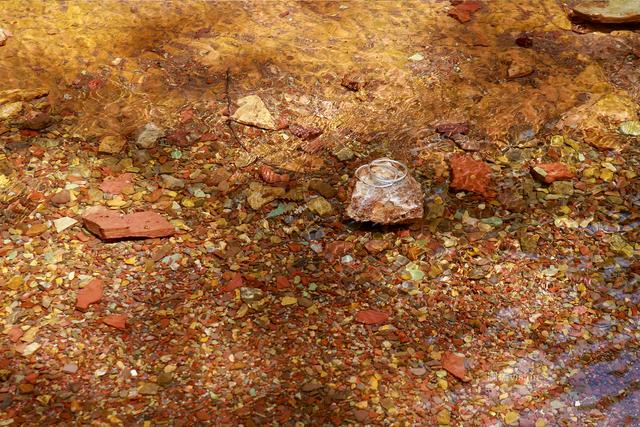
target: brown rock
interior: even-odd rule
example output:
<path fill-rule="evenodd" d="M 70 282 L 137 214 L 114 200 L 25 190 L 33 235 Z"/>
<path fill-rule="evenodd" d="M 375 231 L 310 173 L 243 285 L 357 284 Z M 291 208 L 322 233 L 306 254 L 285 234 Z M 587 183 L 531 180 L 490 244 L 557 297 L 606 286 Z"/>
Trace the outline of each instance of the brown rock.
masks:
<path fill-rule="evenodd" d="M 491 184 L 492 180 L 491 176 L 492 170 L 487 164 L 468 155 L 454 155 L 450 161 L 450 165 L 453 178 L 450 187 L 455 190 L 469 191 L 481 194 L 485 197 L 493 197 L 493 193 L 488 190 L 488 186 Z"/>
<path fill-rule="evenodd" d="M 53 196 L 51 197 L 50 201 L 55 204 L 58 205 L 62 205 L 68 203 L 71 199 L 69 190 L 61 190 Z"/>
<path fill-rule="evenodd" d="M 98 236 L 102 239 L 141 238 L 153 238 L 170 236 L 174 234 L 175 228 L 163 217 L 159 214 L 151 211 L 138 212 L 125 215 L 103 208 L 101 209 L 95 209 L 87 213 L 83 218 L 85 227 L 90 231 Z"/>
<path fill-rule="evenodd" d="M 84 287 L 78 291 L 77 297 L 76 308 L 82 310 L 86 310 L 90 304 L 100 301 L 103 295 L 103 281 L 99 279 L 93 279 Z"/>
<path fill-rule="evenodd" d="M 590 0 L 579 2 L 572 10 L 575 16 L 589 21 L 608 24 L 615 23 L 640 23 L 640 2 L 629 0 L 618 0 L 600 1 Z"/>
<path fill-rule="evenodd" d="M 521 49 L 512 49 L 504 53 L 505 59 L 509 63 L 507 71 L 507 79 L 514 79 L 527 76 L 533 73 L 535 69 L 535 57 L 530 53 Z"/>
<path fill-rule="evenodd" d="M 461 23 L 465 23 L 471 20 L 473 14 L 479 10 L 483 6 L 480 2 L 476 0 L 466 0 L 461 2 L 449 11 L 448 15 L 453 18 L 457 20 Z"/>
<path fill-rule="evenodd" d="M 33 393 L 34 389 L 34 385 L 32 384 L 27 383 L 23 383 L 18 385 L 18 390 L 20 393 L 21 394 L 29 394 Z"/>
<path fill-rule="evenodd" d="M 31 237 L 36 236 L 45 232 L 48 228 L 47 224 L 43 223 L 36 223 L 38 224 L 33 224 L 25 233 L 26 235 Z"/>
<path fill-rule="evenodd" d="M 369 253 L 374 254 L 381 252 L 385 250 L 389 247 L 389 243 L 383 240 L 374 240 L 367 241 L 364 246 Z"/>
<path fill-rule="evenodd" d="M 125 315 L 118 314 L 114 315 L 109 315 L 102 318 L 102 322 L 107 325 L 121 330 L 125 330 L 126 326 L 127 316 Z"/>
<path fill-rule="evenodd" d="M 111 154 L 115 154 L 120 153 L 123 149 L 125 145 L 126 141 L 122 138 L 118 136 L 105 136 L 101 141 L 99 147 L 99 152 L 104 153 Z"/>
<path fill-rule="evenodd" d="M 125 173 L 115 177 L 108 177 L 104 180 L 100 186 L 100 190 L 106 193 L 116 194 L 120 194 L 125 188 L 132 186 L 135 175 L 131 173 Z"/>
<path fill-rule="evenodd" d="M 35 130 L 39 131 L 44 129 L 53 123 L 53 118 L 47 113 L 38 113 L 33 117 L 20 124 L 19 128 L 20 127 L 24 129 Z"/>
<path fill-rule="evenodd" d="M 532 175 L 538 180 L 548 184 L 561 180 L 569 180 L 575 177 L 574 172 L 571 172 L 566 164 L 559 162 L 552 163 L 543 163 L 532 166 L 531 171 Z"/>
<path fill-rule="evenodd" d="M 337 194 L 337 190 L 332 186 L 323 180 L 321 179 L 312 179 L 309 183 L 309 189 L 318 193 L 327 199 L 332 198 Z"/>
<path fill-rule="evenodd" d="M 409 174 L 399 181 L 389 186 L 383 187 L 371 185 L 376 179 L 369 168 L 364 170 L 359 177 L 354 177 L 355 183 L 349 204 L 346 210 L 346 215 L 356 221 L 371 222 L 385 224 L 399 223 L 422 218 L 424 209 L 423 202 L 424 196 L 420 184 Z"/>
<path fill-rule="evenodd" d="M 358 91 L 366 86 L 366 82 L 363 75 L 359 74 L 355 72 L 348 72 L 343 78 L 341 82 L 342 86 L 352 91 Z"/>

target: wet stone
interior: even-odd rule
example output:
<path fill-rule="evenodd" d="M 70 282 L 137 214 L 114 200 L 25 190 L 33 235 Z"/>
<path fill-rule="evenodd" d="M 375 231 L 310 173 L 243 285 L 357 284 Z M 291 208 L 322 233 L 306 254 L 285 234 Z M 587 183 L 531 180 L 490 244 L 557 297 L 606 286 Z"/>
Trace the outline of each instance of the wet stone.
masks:
<path fill-rule="evenodd" d="M 570 196 L 574 194 L 574 187 L 573 182 L 567 181 L 554 181 L 549 188 L 549 191 L 552 193 L 565 196 Z"/>
<path fill-rule="evenodd" d="M 71 198 L 69 190 L 61 190 L 53 196 L 50 200 L 52 203 L 58 205 L 62 205 L 70 202 Z"/>
<path fill-rule="evenodd" d="M 331 185 L 321 179 L 312 179 L 309 183 L 309 189 L 317 192 L 324 197 L 328 199 L 333 197 L 337 194 L 337 190 Z"/>
<path fill-rule="evenodd" d="M 124 215 L 107 209 L 89 210 L 83 217 L 84 224 L 87 229 L 98 236 L 103 239 L 138 238 L 136 237 L 152 238 L 172 236 L 175 232 L 175 228 L 166 219 L 156 212 L 146 211 Z"/>
<path fill-rule="evenodd" d="M 355 153 L 348 147 L 342 147 L 341 149 L 337 150 L 334 154 L 338 160 L 343 161 L 347 161 L 352 159 L 355 155 Z"/>
<path fill-rule="evenodd" d="M 578 2 L 572 9 L 573 13 L 578 17 L 592 22 L 608 24 L 635 23 L 640 23 L 640 3 L 632 0 L 614 0 L 600 1 L 589 0 Z"/>
<path fill-rule="evenodd" d="M 153 147 L 158 139 L 164 136 L 164 130 L 158 127 L 155 123 L 151 122 L 146 124 L 142 129 L 140 129 L 136 138 L 136 144 L 140 147 L 145 148 L 149 148 Z"/>
<path fill-rule="evenodd" d="M 256 95 L 250 95 L 237 100 L 238 108 L 232 116 L 232 119 L 239 123 L 269 130 L 276 130 L 276 124 L 271 114 L 260 97 Z"/>
<path fill-rule="evenodd" d="M 158 375 L 157 379 L 157 383 L 161 386 L 168 386 L 173 380 L 173 373 L 167 372 L 163 372 Z"/>
<path fill-rule="evenodd" d="M 333 211 L 332 205 L 322 196 L 319 196 L 314 198 L 307 203 L 308 209 L 320 216 L 325 216 L 330 215 Z"/>
<path fill-rule="evenodd" d="M 558 162 L 554 163 L 542 163 L 532 166 L 531 171 L 533 176 L 540 181 L 545 183 L 550 184 L 556 181 L 572 179 L 575 175 L 566 164 Z"/>
<path fill-rule="evenodd" d="M 78 371 L 78 367 L 77 364 L 73 363 L 67 363 L 62 367 L 63 372 L 70 374 L 74 374 Z"/>
<path fill-rule="evenodd" d="M 164 175 L 161 175 L 162 185 L 165 189 L 166 188 L 174 190 L 180 189 L 185 187 L 185 181 L 182 179 L 177 178 L 171 175 L 166 174 L 162 174 Z"/>
<path fill-rule="evenodd" d="M 104 136 L 101 141 L 98 149 L 100 153 L 113 154 L 117 154 L 123 151 L 126 141 L 122 138 L 118 136 Z"/>
<path fill-rule="evenodd" d="M 478 193 L 486 197 L 490 197 L 493 193 L 489 190 L 492 180 L 492 170 L 487 164 L 468 155 L 454 155 L 450 161 L 451 170 L 453 177 L 450 187 L 455 190 L 463 190 Z"/>

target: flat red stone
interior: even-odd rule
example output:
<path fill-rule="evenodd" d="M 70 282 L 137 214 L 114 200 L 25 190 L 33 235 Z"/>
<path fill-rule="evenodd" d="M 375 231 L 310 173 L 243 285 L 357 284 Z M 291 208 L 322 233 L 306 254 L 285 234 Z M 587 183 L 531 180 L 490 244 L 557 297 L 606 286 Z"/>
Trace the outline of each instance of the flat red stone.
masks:
<path fill-rule="evenodd" d="M 132 185 L 133 181 L 135 175 L 131 173 L 125 173 L 115 177 L 107 177 L 102 183 L 99 187 L 101 191 L 108 193 L 115 194 L 119 194 L 128 186 Z"/>
<path fill-rule="evenodd" d="M 355 319 L 357 322 L 369 325 L 383 323 L 389 318 L 389 314 L 376 310 L 370 309 L 365 310 L 361 310 L 356 314 Z"/>
<path fill-rule="evenodd" d="M 122 330 L 126 330 L 126 326 L 127 316 L 125 315 L 118 314 L 114 315 L 109 315 L 102 318 L 102 322 L 107 325 Z"/>
<path fill-rule="evenodd" d="M 175 228 L 166 219 L 156 212 L 144 211 L 126 215 L 125 218 L 129 226 L 129 237 L 147 237 L 151 238 L 169 236 L 174 234 Z"/>
<path fill-rule="evenodd" d="M 468 155 L 454 155 L 450 161 L 451 170 L 453 178 L 450 187 L 455 190 L 463 190 L 478 193 L 488 198 L 495 194 L 487 189 L 491 185 L 492 179 L 492 170 L 487 164 Z"/>
<path fill-rule="evenodd" d="M 175 229 L 164 217 L 157 213 L 149 211 L 140 212 L 124 215 L 120 213 L 105 209 L 97 209 L 86 214 L 83 218 L 84 224 L 87 229 L 104 240 L 127 238 L 154 238 L 174 235 Z"/>
<path fill-rule="evenodd" d="M 16 326 L 15 326 L 11 328 L 7 334 L 10 340 L 10 341 L 14 343 L 19 341 L 19 340 L 23 335 L 24 333 L 20 327 Z"/>
<path fill-rule="evenodd" d="M 543 163 L 532 166 L 531 171 L 533 176 L 537 179 L 548 184 L 561 180 L 568 180 L 573 179 L 575 175 L 571 172 L 566 164 L 559 162 L 552 163 Z M 545 173 L 544 175 L 535 170 L 537 168 L 542 169 Z"/>
<path fill-rule="evenodd" d="M 331 260 L 341 257 L 351 251 L 355 246 L 354 242 L 340 241 L 335 241 L 326 245 L 325 252 L 325 257 Z"/>
<path fill-rule="evenodd" d="M 464 364 L 464 358 L 456 355 L 450 352 L 445 352 L 442 356 L 442 367 L 454 376 L 461 380 L 466 381 L 466 370 Z"/>
<path fill-rule="evenodd" d="M 93 279 L 83 288 L 78 291 L 77 297 L 76 308 L 83 310 L 87 309 L 89 305 L 100 301 L 103 295 L 103 281 L 99 279 Z"/>

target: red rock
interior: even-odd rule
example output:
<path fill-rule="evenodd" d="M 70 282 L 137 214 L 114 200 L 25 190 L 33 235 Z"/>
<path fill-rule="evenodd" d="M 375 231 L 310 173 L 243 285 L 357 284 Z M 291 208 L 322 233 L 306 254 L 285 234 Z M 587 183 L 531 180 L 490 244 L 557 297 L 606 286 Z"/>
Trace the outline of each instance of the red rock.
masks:
<path fill-rule="evenodd" d="M 10 340 L 10 341 L 14 343 L 19 341 L 19 340 L 23 335 L 24 333 L 20 327 L 16 326 L 15 326 L 11 328 L 7 334 Z"/>
<path fill-rule="evenodd" d="M 471 20 L 473 14 L 479 10 L 482 6 L 481 2 L 474 0 L 467 0 L 459 4 L 449 11 L 448 15 L 456 19 L 461 23 L 465 23 Z"/>
<path fill-rule="evenodd" d="M 442 356 L 442 367 L 454 376 L 461 380 L 466 381 L 466 370 L 464 364 L 465 358 L 456 355 L 450 352 L 445 352 Z"/>
<path fill-rule="evenodd" d="M 283 182 L 289 182 L 289 174 L 279 174 L 274 171 L 268 166 L 262 165 L 259 169 L 260 176 L 265 182 L 271 184 Z"/>
<path fill-rule="evenodd" d="M 118 314 L 114 315 L 109 315 L 102 318 L 102 322 L 107 325 L 122 330 L 126 330 L 126 326 L 127 316 L 125 315 Z"/>
<path fill-rule="evenodd" d="M 353 242 L 341 241 L 335 241 L 326 245 L 325 252 L 325 257 L 331 260 L 341 257 L 353 249 L 355 245 Z"/>
<path fill-rule="evenodd" d="M 51 203 L 58 205 L 63 205 L 70 202 L 71 200 L 71 195 L 68 190 L 63 190 L 58 192 L 51 197 Z"/>
<path fill-rule="evenodd" d="M 232 277 L 230 281 L 224 286 L 221 288 L 220 292 L 223 293 L 232 291 L 243 286 L 244 280 L 242 274 L 238 272 L 234 272 Z"/>
<path fill-rule="evenodd" d="M 298 125 L 291 125 L 289 128 L 292 134 L 301 139 L 306 141 L 314 139 L 321 135 L 324 131 L 322 129 L 314 127 L 305 127 Z"/>
<path fill-rule="evenodd" d="M 99 187 L 101 191 L 108 193 L 115 194 L 119 194 L 127 187 L 132 185 L 133 181 L 135 175 L 131 173 L 125 173 L 115 177 L 107 177 L 102 183 Z"/>
<path fill-rule="evenodd" d="M 450 187 L 455 190 L 460 190 L 469 191 L 481 194 L 485 197 L 493 197 L 494 193 L 490 192 L 487 187 L 492 183 L 492 170 L 487 164 L 468 155 L 454 155 L 450 161 L 451 170 L 453 178 Z"/>
<path fill-rule="evenodd" d="M 76 308 L 83 310 L 87 309 L 89 305 L 100 301 L 103 295 L 103 281 L 99 279 L 93 279 L 84 287 L 78 291 L 77 297 Z"/>
<path fill-rule="evenodd" d="M 140 212 L 124 215 L 120 213 L 103 208 L 91 209 L 83 218 L 84 224 L 87 229 L 101 238 L 107 240 L 111 239 L 130 238 L 153 238 L 170 236 L 175 233 L 175 228 L 163 217 L 157 213 L 149 211 Z"/>
<path fill-rule="evenodd" d="M 357 313 L 355 317 L 357 322 L 369 325 L 383 323 L 389 318 L 389 314 L 376 310 L 370 309 L 362 310 Z"/>
<path fill-rule="evenodd" d="M 389 246 L 388 242 L 387 242 L 383 240 L 374 240 L 367 241 L 364 246 L 368 252 L 373 254 L 378 253 L 388 248 Z"/>
<path fill-rule="evenodd" d="M 129 225 L 129 232 L 131 237 L 146 237 L 153 238 L 173 235 L 176 232 L 174 226 L 158 213 L 147 211 L 126 215 L 125 218 Z"/>
<path fill-rule="evenodd" d="M 575 173 L 571 172 L 566 164 L 559 162 L 553 163 L 543 163 L 532 166 L 531 171 L 532 175 L 537 179 L 545 183 L 550 184 L 559 180 L 569 180 L 575 177 Z"/>

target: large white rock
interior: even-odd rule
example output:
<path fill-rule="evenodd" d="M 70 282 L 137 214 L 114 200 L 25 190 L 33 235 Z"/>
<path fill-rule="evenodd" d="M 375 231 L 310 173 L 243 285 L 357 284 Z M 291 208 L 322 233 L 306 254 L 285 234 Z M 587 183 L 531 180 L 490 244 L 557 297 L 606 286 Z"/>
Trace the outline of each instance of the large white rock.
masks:
<path fill-rule="evenodd" d="M 239 123 L 264 129 L 275 130 L 276 128 L 276 123 L 266 106 L 260 97 L 256 95 L 251 95 L 238 99 L 237 103 L 239 107 L 232 116 L 232 119 Z"/>
<path fill-rule="evenodd" d="M 369 184 L 376 181 L 371 174 L 371 169 L 364 168 L 359 177 L 354 177 L 355 183 L 349 204 L 346 211 L 347 216 L 357 221 L 385 224 L 399 223 L 422 218 L 423 214 L 423 194 L 420 184 L 409 174 L 395 184 L 385 187 L 379 187 Z"/>

